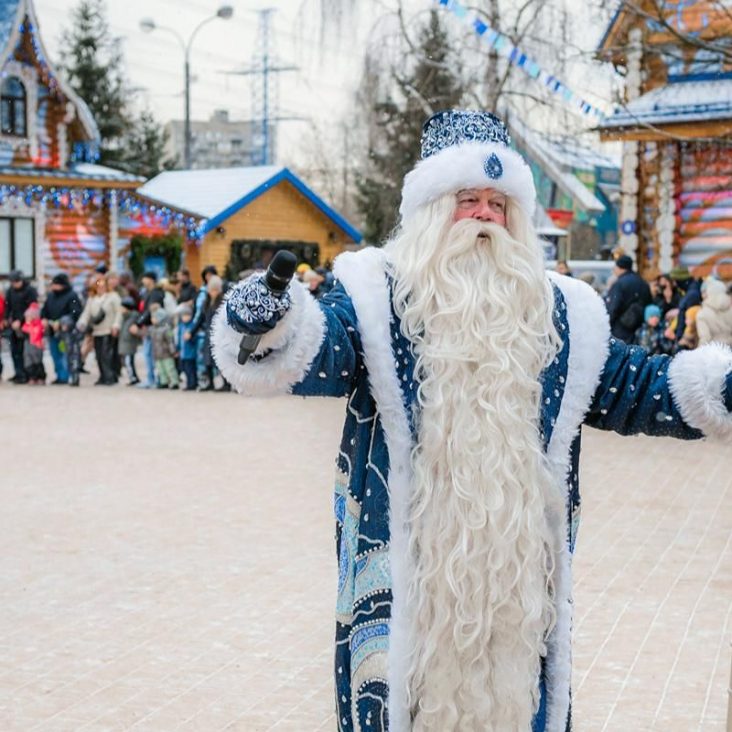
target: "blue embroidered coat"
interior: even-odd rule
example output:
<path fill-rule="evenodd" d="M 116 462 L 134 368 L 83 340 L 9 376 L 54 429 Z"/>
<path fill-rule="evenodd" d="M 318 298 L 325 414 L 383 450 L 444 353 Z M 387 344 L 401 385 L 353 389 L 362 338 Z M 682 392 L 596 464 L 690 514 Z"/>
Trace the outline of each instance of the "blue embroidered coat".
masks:
<path fill-rule="evenodd" d="M 292 286 L 293 309 L 259 345 L 264 357 L 241 367 L 237 363 L 239 335 L 227 325 L 223 307 L 214 319 L 214 356 L 224 376 L 242 392 L 252 394 L 287 392 L 307 396 L 330 396 L 346 398 L 346 419 L 337 462 L 334 500 L 338 578 L 335 637 L 335 676 L 338 731 L 409 732 L 410 722 L 405 697 L 405 613 L 402 605 L 407 581 L 407 532 L 405 525 L 410 476 L 410 450 L 416 437 L 412 418 L 415 401 L 414 357 L 393 309 L 383 250 L 368 249 L 339 256 L 334 270 L 339 282 L 327 296 L 316 303 L 302 287 Z M 708 434 L 732 439 L 732 352 L 717 345 L 675 357 L 655 356 L 611 338 L 606 310 L 593 290 L 580 281 L 554 276 L 554 322 L 564 342 L 560 353 L 542 376 L 541 434 L 551 470 L 567 501 L 564 522 L 555 528 L 566 539 L 566 549 L 557 559 L 557 623 L 549 641 L 540 681 L 541 703 L 533 723 L 533 732 L 565 732 L 571 726 L 571 557 L 579 525 L 580 499 L 578 472 L 581 424 L 628 434 L 666 435 L 693 440 Z"/>

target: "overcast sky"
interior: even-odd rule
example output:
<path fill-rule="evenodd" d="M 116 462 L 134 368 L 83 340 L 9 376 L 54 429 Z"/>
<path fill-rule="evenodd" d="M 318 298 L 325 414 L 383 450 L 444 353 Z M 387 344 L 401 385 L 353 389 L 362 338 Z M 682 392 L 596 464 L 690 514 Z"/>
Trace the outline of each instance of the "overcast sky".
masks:
<path fill-rule="evenodd" d="M 299 71 L 279 74 L 279 110 L 282 115 L 304 117 L 304 121 L 282 122 L 279 129 L 280 151 L 285 158 L 292 155 L 298 137 L 306 133 L 309 121 L 338 120 L 350 106 L 360 73 L 360 63 L 369 25 L 368 10 L 375 11 L 389 0 L 358 0 L 358 6 L 365 10 L 353 31 L 347 23 L 339 35 L 332 26 L 323 45 L 320 41 L 320 0 L 272 0 L 260 2 L 233 0 L 234 16 L 229 21 L 215 20 L 200 30 L 193 45 L 191 64 L 195 80 L 192 86 L 192 119 L 206 119 L 215 108 L 228 109 L 234 119 L 246 119 L 251 117 L 251 77 L 228 75 L 224 73 L 249 65 L 256 50 L 258 22 L 257 8 L 272 7 L 278 9 L 273 18 L 274 43 L 280 62 L 299 66 Z M 140 98 L 149 105 L 161 121 L 183 118 L 183 52 L 178 41 L 168 32 L 143 33 L 138 24 L 142 18 L 151 17 L 160 25 L 169 26 L 186 39 L 201 20 L 214 14 L 222 3 L 204 0 L 108 0 L 108 15 L 112 32 L 122 38 L 128 75 L 133 86 L 140 89 Z M 52 59 L 57 59 L 61 30 L 68 25 L 71 10 L 78 0 L 34 0 L 44 43 Z M 416 10 L 429 9 L 437 5 L 431 0 L 409 0 L 409 6 Z M 602 27 L 591 28 L 593 42 L 601 35 Z M 578 8 L 585 4 L 577 0 Z"/>

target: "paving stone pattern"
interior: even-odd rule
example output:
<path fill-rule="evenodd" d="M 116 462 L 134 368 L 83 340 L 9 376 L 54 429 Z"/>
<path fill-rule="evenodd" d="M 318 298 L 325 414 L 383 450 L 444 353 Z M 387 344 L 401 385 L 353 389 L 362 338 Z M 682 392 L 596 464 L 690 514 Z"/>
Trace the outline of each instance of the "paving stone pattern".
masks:
<path fill-rule="evenodd" d="M 231 394 L 151 392 L 128 388 L 15 387 L 3 382 L 0 390 L 0 732 L 201 731 L 336 731 L 332 710 L 331 657 L 336 568 L 333 543 L 332 476 L 344 405 L 339 400 L 245 399 Z M 730 601 L 732 586 L 732 463 L 729 449 L 709 444 L 618 437 L 587 430 L 584 439 L 583 477 L 584 513 L 575 562 L 576 605 L 574 682 L 576 732 L 725 730 L 730 659 Z"/>

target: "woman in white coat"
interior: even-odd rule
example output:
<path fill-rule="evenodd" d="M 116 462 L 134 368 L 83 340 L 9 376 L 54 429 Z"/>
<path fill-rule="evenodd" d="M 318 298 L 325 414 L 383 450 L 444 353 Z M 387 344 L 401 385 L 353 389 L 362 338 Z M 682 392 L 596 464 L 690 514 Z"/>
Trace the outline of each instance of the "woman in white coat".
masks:
<path fill-rule="evenodd" d="M 714 342 L 724 343 L 732 346 L 732 301 L 724 283 L 709 277 L 702 286 L 702 305 L 696 319 L 696 323 L 699 340 L 699 345 Z"/>
<path fill-rule="evenodd" d="M 117 378 L 113 365 L 113 356 L 112 339 L 118 336 L 122 319 L 121 299 L 117 292 L 109 289 L 106 279 L 101 273 L 92 283 L 89 292 L 89 297 L 78 323 L 79 329 L 85 330 L 90 326 L 100 375 L 94 385 L 112 385 L 117 383 Z"/>

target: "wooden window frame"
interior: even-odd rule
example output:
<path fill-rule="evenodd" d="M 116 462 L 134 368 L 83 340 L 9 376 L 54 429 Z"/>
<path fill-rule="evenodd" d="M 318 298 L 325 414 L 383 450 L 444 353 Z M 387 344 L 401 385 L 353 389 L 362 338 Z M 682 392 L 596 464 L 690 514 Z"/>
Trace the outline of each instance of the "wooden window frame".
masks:
<path fill-rule="evenodd" d="M 32 253 L 32 272 L 23 271 L 24 277 L 28 279 L 35 279 L 37 262 L 36 259 L 36 222 L 33 217 L 19 216 L 16 217 L 0 215 L 0 221 L 8 220 L 10 223 L 9 229 L 10 233 L 10 271 L 16 270 L 16 240 L 15 221 L 22 220 L 30 221 L 32 225 L 31 227 L 32 237 L 31 247 Z M 9 277 L 10 272 L 0 272 L 0 278 L 5 279 Z"/>
<path fill-rule="evenodd" d="M 3 135 L 7 135 L 20 138 L 28 138 L 28 93 L 25 84 L 21 78 L 17 76 L 11 76 L 3 81 L 3 87 L 9 82 L 14 79 L 19 83 L 23 91 L 22 97 L 11 96 L 1 93 L 1 86 L 0 89 L 0 110 L 8 103 L 9 109 L 10 129 L 6 129 L 2 127 L 2 114 L 0 111 L 0 131 Z M 18 105 L 22 105 L 22 113 L 23 127 L 20 131 L 16 126 L 17 117 L 16 112 Z"/>

